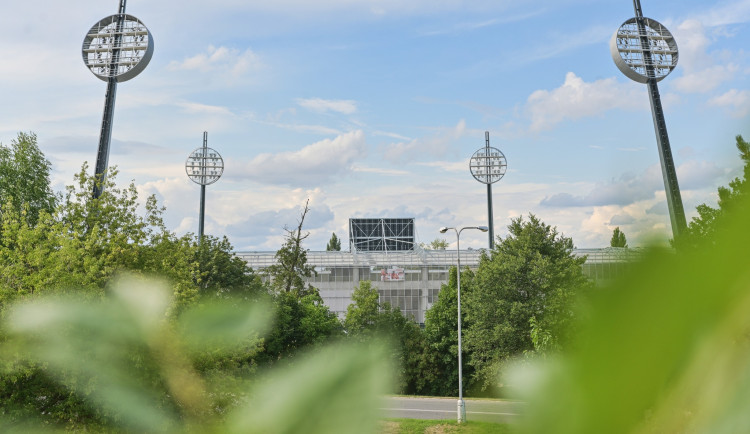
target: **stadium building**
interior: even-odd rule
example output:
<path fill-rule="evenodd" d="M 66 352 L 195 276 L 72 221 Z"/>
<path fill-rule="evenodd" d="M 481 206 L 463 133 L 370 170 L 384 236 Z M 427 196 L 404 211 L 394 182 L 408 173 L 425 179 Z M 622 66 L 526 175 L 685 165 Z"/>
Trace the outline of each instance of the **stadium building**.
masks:
<path fill-rule="evenodd" d="M 369 218 L 365 219 L 349 219 L 349 251 L 307 251 L 307 263 L 315 268 L 317 275 L 307 279 L 308 283 L 317 288 L 324 301 L 329 308 L 343 319 L 355 288 L 362 281 L 370 281 L 379 293 L 381 303 L 388 302 L 419 323 L 424 323 L 425 313 L 435 301 L 442 285 L 448 282 L 448 270 L 458 262 L 456 249 L 434 250 L 423 249 L 415 240 L 414 218 Z M 603 284 L 622 273 L 629 263 L 640 255 L 639 249 L 614 248 L 597 249 L 576 249 L 573 253 L 577 256 L 586 256 L 587 260 L 583 266 L 583 273 L 598 284 Z M 245 260 L 251 268 L 264 278 L 264 269 L 276 263 L 275 252 L 238 252 L 237 256 Z M 467 249 L 460 252 L 462 268 L 477 269 L 483 250 Z"/>

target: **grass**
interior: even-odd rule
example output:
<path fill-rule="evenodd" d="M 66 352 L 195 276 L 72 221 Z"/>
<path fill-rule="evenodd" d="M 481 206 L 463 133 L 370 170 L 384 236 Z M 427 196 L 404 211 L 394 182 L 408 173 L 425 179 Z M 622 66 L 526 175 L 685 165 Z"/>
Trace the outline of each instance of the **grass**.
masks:
<path fill-rule="evenodd" d="M 430 420 L 408 419 L 388 419 L 383 422 L 384 428 L 382 432 L 384 434 L 465 434 L 508 434 L 512 432 L 508 424 L 504 424 L 472 421 L 468 421 L 460 425 L 454 420 Z"/>

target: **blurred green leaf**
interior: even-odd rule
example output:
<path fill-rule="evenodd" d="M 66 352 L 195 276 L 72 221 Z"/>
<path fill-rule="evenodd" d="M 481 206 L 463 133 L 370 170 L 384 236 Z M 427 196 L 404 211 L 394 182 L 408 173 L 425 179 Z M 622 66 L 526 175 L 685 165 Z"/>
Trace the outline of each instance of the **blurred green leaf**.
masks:
<path fill-rule="evenodd" d="M 609 287 L 597 291 L 586 308 L 583 317 L 588 317 L 584 329 L 565 356 L 540 364 L 516 368 L 510 379 L 528 392 L 529 407 L 523 431 L 534 433 L 632 433 L 692 432 L 723 433 L 750 432 L 750 306 L 750 270 L 747 252 L 750 236 L 746 223 L 750 214 L 746 206 L 736 211 L 735 219 L 724 228 L 715 243 L 681 251 L 653 250 L 624 278 Z"/>
<path fill-rule="evenodd" d="M 389 372 L 388 359 L 382 346 L 340 345 L 326 348 L 309 355 L 305 360 L 300 360 L 292 367 L 269 372 L 269 377 L 253 391 L 253 396 L 245 406 L 236 409 L 228 418 L 228 432 L 241 433 L 286 434 L 298 433 L 315 434 L 376 432 L 384 393 L 389 389 Z"/>
<path fill-rule="evenodd" d="M 192 351 L 219 351 L 233 349 L 257 340 L 258 336 L 263 334 L 270 327 L 272 310 L 267 305 L 259 303 L 240 302 L 231 304 L 227 302 L 210 302 L 205 304 L 193 307 L 182 313 L 178 318 L 177 331 L 186 347 Z"/>
<path fill-rule="evenodd" d="M 90 398 L 117 417 L 121 418 L 130 428 L 138 430 L 156 430 L 167 429 L 175 424 L 175 411 L 164 404 L 160 393 L 154 384 L 158 379 L 158 361 L 149 350 L 149 345 L 157 345 L 163 330 L 163 321 L 169 298 L 164 288 L 155 284 L 148 285 L 142 280 L 124 279 L 112 290 L 113 298 L 94 303 L 68 298 L 50 298 L 32 301 L 15 306 L 10 310 L 8 317 L 9 330 L 18 347 L 24 349 L 31 359 L 46 364 L 57 380 L 79 394 Z"/>

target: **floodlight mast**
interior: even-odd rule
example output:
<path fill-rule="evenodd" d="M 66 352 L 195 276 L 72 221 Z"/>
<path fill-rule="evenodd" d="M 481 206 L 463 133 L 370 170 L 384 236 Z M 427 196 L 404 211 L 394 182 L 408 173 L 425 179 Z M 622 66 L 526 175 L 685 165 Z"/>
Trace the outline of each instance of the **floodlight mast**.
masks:
<path fill-rule="evenodd" d="M 104 189 L 104 184 L 105 172 L 108 166 L 109 151 L 111 140 L 112 127 L 117 87 L 117 79 L 115 75 L 110 75 L 107 80 L 107 88 L 105 96 L 105 103 L 100 134 L 95 171 L 95 184 L 93 194 L 95 199 L 101 196 Z M 122 29 L 125 17 L 126 0 L 120 0 L 118 11 L 117 31 L 114 36 L 115 40 L 114 46 L 118 48 L 121 44 L 121 39 Z M 120 49 L 113 49 L 110 65 L 110 69 L 116 68 L 119 61 Z"/>
<path fill-rule="evenodd" d="M 490 251 L 494 249 L 494 219 L 493 215 L 492 192 L 492 183 L 488 183 L 487 186 L 488 217 L 489 247 Z M 489 131 L 485 131 L 485 137 L 486 143 L 485 147 L 486 151 L 486 155 L 490 156 L 490 148 Z"/>
<path fill-rule="evenodd" d="M 489 131 L 485 131 L 485 147 L 476 151 L 470 160 L 470 171 L 473 177 L 481 183 L 487 184 L 489 247 L 491 251 L 494 247 L 494 226 L 491 183 L 492 184 L 502 179 L 507 169 L 507 161 L 504 155 L 500 150 L 490 147 L 489 138 Z"/>
<path fill-rule="evenodd" d="M 199 229 L 198 234 L 199 242 L 202 242 L 204 231 L 206 185 L 216 182 L 223 174 L 224 166 L 223 160 L 220 154 L 207 146 L 207 132 L 203 132 L 203 146 L 192 151 L 188 157 L 185 167 L 187 176 L 194 182 L 201 185 L 199 220 Z"/>
<path fill-rule="evenodd" d="M 203 180 L 201 184 L 200 206 L 199 217 L 199 241 L 202 242 L 203 238 L 204 231 L 205 209 L 206 183 L 205 184 L 206 167 L 205 163 L 201 168 L 201 176 Z M 203 136 L 203 157 L 205 158 L 207 155 L 207 132 L 204 131 Z"/>
<path fill-rule="evenodd" d="M 687 230 L 686 218 L 676 173 L 676 169 L 673 158 L 657 82 L 669 73 L 676 63 L 677 53 L 676 43 L 673 42 L 672 65 L 667 68 L 667 72 L 656 71 L 651 38 L 647 26 L 652 21 L 643 17 L 640 0 L 633 0 L 634 7 L 644 66 L 655 131 L 660 159 L 673 236 L 675 240 Z M 671 37 L 665 29 L 661 29 L 660 33 L 665 32 Z M 659 68 L 664 66 L 661 62 Z M 613 46 L 613 57 L 615 50 Z"/>
<path fill-rule="evenodd" d="M 117 83 L 129 80 L 139 74 L 148 65 L 153 53 L 153 38 L 143 23 L 135 17 L 125 14 L 126 0 L 119 0 L 118 13 L 105 18 L 96 23 L 85 36 L 82 49 L 84 63 L 96 76 L 107 83 L 95 172 L 96 183 L 93 190 L 93 198 L 98 198 L 103 192 L 109 154 L 117 89 Z"/>

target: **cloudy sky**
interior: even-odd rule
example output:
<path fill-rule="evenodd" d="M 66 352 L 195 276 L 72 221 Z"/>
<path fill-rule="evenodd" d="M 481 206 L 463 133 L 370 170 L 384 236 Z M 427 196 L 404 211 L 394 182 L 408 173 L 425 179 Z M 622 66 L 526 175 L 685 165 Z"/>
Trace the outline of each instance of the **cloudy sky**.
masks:
<path fill-rule="evenodd" d="M 147 24 L 155 40 L 154 58 L 141 75 L 118 86 L 110 164 L 119 166 L 119 183 L 134 182 L 144 195 L 153 194 L 167 207 L 167 224 L 178 233 L 197 232 L 200 187 L 187 178 L 184 167 L 187 155 L 202 144 L 203 130 L 208 132 L 209 145 L 224 157 L 226 169 L 222 179 L 207 188 L 206 234 L 227 235 L 238 251 L 278 249 L 286 226 L 294 226 L 305 199 L 310 199 L 307 248 L 322 251 L 333 231 L 346 241 L 349 217 L 415 217 L 419 239 L 425 243 L 439 237 L 439 227 L 487 224 L 486 187 L 469 175 L 468 160 L 484 143 L 484 131 L 490 131 L 491 145 L 505 153 L 510 169 L 493 188 L 495 234 L 504 236 L 509 219 L 532 212 L 573 240 L 581 248 L 607 246 L 614 227 L 621 227 L 632 246 L 667 239 L 671 233 L 646 87 L 623 77 L 610 58 L 609 40 L 615 30 L 635 13 L 630 0 L 274 0 L 128 0 L 127 11 Z M 750 139 L 750 0 L 642 0 L 644 15 L 662 22 L 675 35 L 681 53 L 677 69 L 659 84 L 688 219 L 701 202 L 715 203 L 715 189 L 739 174 L 740 165 L 733 139 L 739 133 Z M 0 18 L 0 143 L 9 144 L 19 131 L 35 131 L 41 148 L 52 162 L 54 188 L 61 191 L 85 161 L 94 166 L 106 86 L 83 65 L 80 49 L 84 34 L 96 21 L 117 11 L 118 0 L 28 1 L 6 4 Z M 464 233 L 462 246 L 486 247 L 486 235 Z"/>

